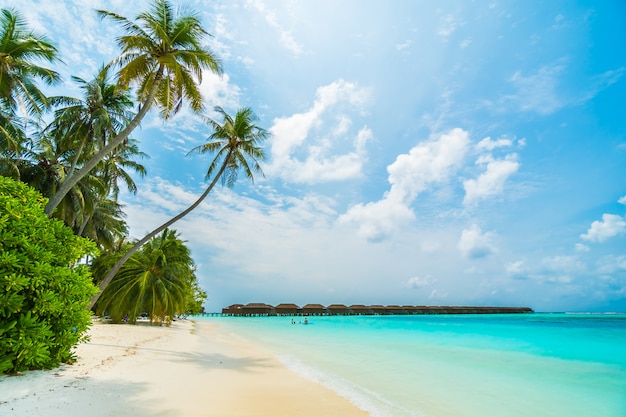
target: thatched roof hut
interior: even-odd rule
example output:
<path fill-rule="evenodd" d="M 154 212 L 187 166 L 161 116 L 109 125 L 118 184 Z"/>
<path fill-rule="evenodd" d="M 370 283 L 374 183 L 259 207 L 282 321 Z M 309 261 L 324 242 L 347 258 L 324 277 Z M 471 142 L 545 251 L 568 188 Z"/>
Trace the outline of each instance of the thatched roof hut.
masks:
<path fill-rule="evenodd" d="M 242 307 L 243 315 L 270 315 L 274 314 L 274 307 L 270 305 L 262 303 L 249 303 Z"/>
<path fill-rule="evenodd" d="M 230 306 L 222 309 L 222 314 L 229 315 L 242 315 L 243 313 L 243 304 L 234 304 Z"/>
<path fill-rule="evenodd" d="M 401 307 L 406 313 L 407 314 L 415 314 L 417 311 L 417 307 L 410 305 L 405 305 Z"/>
<path fill-rule="evenodd" d="M 342 304 L 332 304 L 326 307 L 326 308 L 331 315 L 349 315 L 351 312 L 349 308 L 346 305 Z"/>
<path fill-rule="evenodd" d="M 413 314 L 429 314 L 429 307 L 427 306 L 415 306 L 413 312 Z"/>
<path fill-rule="evenodd" d="M 295 304 L 289 303 L 282 303 L 274 307 L 274 309 L 277 315 L 297 315 L 301 313 L 301 311 L 300 307 Z"/>
<path fill-rule="evenodd" d="M 389 305 L 385 307 L 386 314 L 395 315 L 403 314 L 407 314 L 407 313 L 403 308 L 398 305 Z"/>
<path fill-rule="evenodd" d="M 349 307 L 352 312 L 352 314 L 359 315 L 367 315 L 372 314 L 372 313 L 369 307 L 365 305 L 361 305 L 355 304 Z"/>
<path fill-rule="evenodd" d="M 372 312 L 372 314 L 387 314 L 387 312 L 386 308 L 382 305 L 372 305 L 369 307 Z"/>
<path fill-rule="evenodd" d="M 327 314 L 327 310 L 326 309 L 323 305 L 319 304 L 305 304 L 307 305 L 303 306 L 301 310 L 303 315 L 322 315 Z"/>

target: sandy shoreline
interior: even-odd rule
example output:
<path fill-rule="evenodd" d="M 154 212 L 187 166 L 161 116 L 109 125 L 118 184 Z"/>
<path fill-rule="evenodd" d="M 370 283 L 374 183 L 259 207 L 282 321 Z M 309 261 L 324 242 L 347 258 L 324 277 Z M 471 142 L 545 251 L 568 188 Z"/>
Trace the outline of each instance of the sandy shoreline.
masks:
<path fill-rule="evenodd" d="M 79 345 L 76 351 L 78 361 L 73 365 L 65 365 L 55 370 L 30 372 L 22 376 L 0 377 L 0 414 L 4 417 L 68 416 L 165 417 L 201 417 L 288 416 L 310 417 L 325 416 L 362 417 L 369 415 L 327 388 L 310 381 L 287 369 L 270 354 L 259 347 L 237 338 L 214 323 L 179 321 L 168 327 L 94 324 L 90 330 L 90 342 Z"/>

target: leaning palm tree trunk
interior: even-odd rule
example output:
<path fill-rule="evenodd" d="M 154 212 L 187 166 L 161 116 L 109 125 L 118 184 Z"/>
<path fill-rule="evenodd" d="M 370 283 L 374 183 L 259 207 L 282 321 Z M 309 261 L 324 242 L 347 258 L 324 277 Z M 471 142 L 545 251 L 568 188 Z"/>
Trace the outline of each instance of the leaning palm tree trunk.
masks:
<path fill-rule="evenodd" d="M 99 286 L 99 292 L 92 297 L 88 309 L 92 309 L 95 304 L 104 290 L 110 283 L 121 268 L 129 258 L 147 242 L 159 233 L 187 215 L 197 207 L 207 196 L 214 187 L 226 169 L 233 151 L 229 151 L 220 169 L 210 184 L 198 199 L 186 209 L 149 233 L 136 243 L 120 258 L 103 279 Z"/>
<path fill-rule="evenodd" d="M 49 217 L 54 210 L 60 203 L 68 192 L 103 159 L 127 139 L 132 132 L 140 123 L 152 106 L 158 89 L 158 85 L 163 73 L 163 67 L 161 67 L 155 76 L 152 88 L 147 98 L 136 115 L 126 127 L 114 138 L 105 146 L 95 154 L 77 171 L 72 172 L 61 185 L 56 193 L 50 199 L 44 210 Z"/>

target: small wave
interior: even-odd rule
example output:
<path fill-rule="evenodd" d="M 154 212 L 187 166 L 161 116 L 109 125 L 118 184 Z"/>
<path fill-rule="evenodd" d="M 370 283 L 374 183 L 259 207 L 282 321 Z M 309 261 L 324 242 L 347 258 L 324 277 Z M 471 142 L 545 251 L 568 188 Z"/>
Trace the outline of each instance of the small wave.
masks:
<path fill-rule="evenodd" d="M 278 355 L 277 358 L 282 364 L 292 371 L 311 381 L 321 385 L 333 391 L 360 409 L 370 414 L 371 417 L 425 417 L 423 414 L 410 411 L 391 402 L 377 393 L 355 384 L 337 375 L 330 374 L 308 365 L 296 358 L 285 355 Z"/>

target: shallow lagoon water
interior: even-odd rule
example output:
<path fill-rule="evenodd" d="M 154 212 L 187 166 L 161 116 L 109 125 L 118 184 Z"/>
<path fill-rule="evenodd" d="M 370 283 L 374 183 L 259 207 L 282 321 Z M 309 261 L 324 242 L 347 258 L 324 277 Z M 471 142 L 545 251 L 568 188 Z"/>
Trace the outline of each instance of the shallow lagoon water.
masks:
<path fill-rule="evenodd" d="M 215 322 L 237 336 L 265 346 L 291 369 L 332 389 L 375 417 L 399 417 L 412 416 L 449 417 L 454 416 L 545 417 L 626 417 L 626 314 L 525 314 L 518 315 L 346 316 L 309 317 L 310 324 L 304 326 L 302 317 L 208 317 L 199 319 Z"/>

